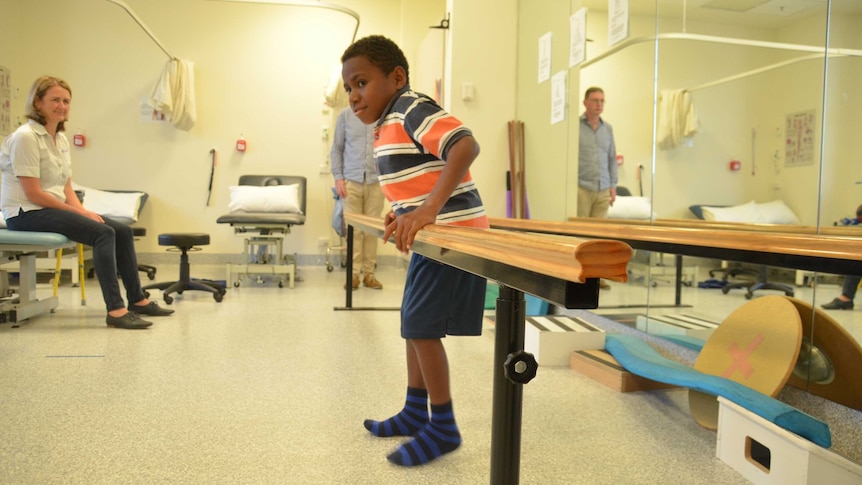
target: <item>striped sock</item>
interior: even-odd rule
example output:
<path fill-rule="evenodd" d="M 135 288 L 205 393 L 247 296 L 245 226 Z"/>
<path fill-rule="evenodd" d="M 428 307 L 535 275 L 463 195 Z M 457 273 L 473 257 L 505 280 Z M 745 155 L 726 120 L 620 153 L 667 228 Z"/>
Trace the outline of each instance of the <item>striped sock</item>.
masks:
<path fill-rule="evenodd" d="M 428 394 L 426 389 L 408 387 L 405 405 L 403 409 L 397 414 L 390 418 L 383 421 L 365 420 L 363 425 L 374 435 L 380 437 L 403 436 L 410 436 L 423 428 L 428 422 Z"/>
<path fill-rule="evenodd" d="M 403 444 L 387 457 L 390 462 L 403 466 L 414 466 L 427 463 L 458 448 L 461 443 L 461 437 L 455 422 L 451 401 L 443 405 L 431 405 L 431 421 L 409 441 Z"/>

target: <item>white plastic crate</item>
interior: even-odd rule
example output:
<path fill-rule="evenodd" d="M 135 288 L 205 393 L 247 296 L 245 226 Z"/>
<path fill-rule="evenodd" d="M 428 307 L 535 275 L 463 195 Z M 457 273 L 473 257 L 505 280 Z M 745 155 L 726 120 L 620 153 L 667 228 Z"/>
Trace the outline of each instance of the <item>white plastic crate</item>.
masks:
<path fill-rule="evenodd" d="M 568 366 L 571 352 L 579 350 L 596 350 L 604 348 L 605 340 L 605 332 L 580 318 L 555 315 L 547 316 L 532 316 L 526 317 L 525 328 L 525 351 L 532 353 L 540 365 L 553 366 Z"/>
<path fill-rule="evenodd" d="M 753 483 L 760 485 L 859 485 L 862 481 L 862 467 L 785 429 L 722 397 L 718 397 L 719 405 L 718 437 L 716 456 Z"/>
<path fill-rule="evenodd" d="M 636 321 L 636 328 L 647 333 L 659 335 L 683 335 L 696 338 L 706 341 L 718 326 L 717 323 L 708 321 L 700 318 L 686 315 L 652 315 L 648 316 L 638 315 Z"/>

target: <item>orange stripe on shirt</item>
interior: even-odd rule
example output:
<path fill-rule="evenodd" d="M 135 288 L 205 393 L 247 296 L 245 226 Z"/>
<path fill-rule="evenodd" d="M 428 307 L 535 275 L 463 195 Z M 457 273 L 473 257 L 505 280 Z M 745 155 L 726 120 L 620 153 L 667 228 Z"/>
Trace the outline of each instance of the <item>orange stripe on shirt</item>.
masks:
<path fill-rule="evenodd" d="M 422 145 L 437 157 L 441 157 L 442 153 L 441 141 L 443 137 L 447 135 L 459 127 L 463 126 L 459 120 L 450 115 L 450 116 L 443 117 L 434 121 L 431 127 L 424 132 L 419 140 Z"/>
<path fill-rule="evenodd" d="M 426 198 L 436 184 L 439 179 L 440 172 L 432 172 L 423 174 L 395 183 L 381 184 L 381 189 L 388 200 L 402 201 L 406 199 L 411 199 L 418 197 Z"/>
<path fill-rule="evenodd" d="M 414 144 L 414 142 L 404 129 L 403 125 L 397 124 L 388 124 L 380 127 L 378 134 L 377 140 L 375 140 L 375 147 L 383 147 L 387 145 L 398 144 Z"/>
<path fill-rule="evenodd" d="M 482 216 L 464 221 L 458 221 L 444 224 L 447 225 L 466 227 L 490 228 L 489 220 L 487 216 Z"/>

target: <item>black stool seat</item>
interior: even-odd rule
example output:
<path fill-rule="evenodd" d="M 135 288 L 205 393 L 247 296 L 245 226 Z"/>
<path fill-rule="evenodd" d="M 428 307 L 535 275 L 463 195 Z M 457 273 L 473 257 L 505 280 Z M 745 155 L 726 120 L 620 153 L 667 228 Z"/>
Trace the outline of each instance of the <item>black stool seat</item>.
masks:
<path fill-rule="evenodd" d="M 210 241 L 210 234 L 198 233 L 167 233 L 158 235 L 159 245 L 176 247 L 181 251 L 180 272 L 179 280 L 175 281 L 152 284 L 143 287 L 144 290 L 155 288 L 163 290 L 164 303 L 171 304 L 174 300 L 169 294 L 174 293 L 181 294 L 186 290 L 209 291 L 217 302 L 221 302 L 226 291 L 224 286 L 216 283 L 202 280 L 192 281 L 190 277 L 190 266 L 187 253 L 196 246 L 208 245 Z"/>
<path fill-rule="evenodd" d="M 210 242 L 210 235 L 203 233 L 165 233 L 159 235 L 158 240 L 160 246 L 175 246 L 179 248 L 190 248 L 195 246 L 208 245 Z"/>

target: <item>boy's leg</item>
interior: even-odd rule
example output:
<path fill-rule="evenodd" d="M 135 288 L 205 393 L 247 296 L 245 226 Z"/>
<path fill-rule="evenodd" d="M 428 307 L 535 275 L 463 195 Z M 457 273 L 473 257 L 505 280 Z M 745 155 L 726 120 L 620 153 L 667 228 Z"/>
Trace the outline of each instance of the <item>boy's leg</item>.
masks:
<path fill-rule="evenodd" d="M 408 358 L 410 354 L 409 348 L 412 348 L 412 352 L 416 361 L 416 365 L 419 376 L 428 391 L 431 404 L 442 404 L 451 401 L 450 389 L 449 370 L 447 355 L 441 339 L 408 339 Z"/>
<path fill-rule="evenodd" d="M 404 407 L 399 413 L 383 421 L 365 420 L 363 425 L 374 435 L 380 437 L 403 436 L 411 436 L 424 427 L 429 422 L 428 409 L 428 392 L 424 381 L 416 352 L 410 340 L 406 340 L 406 356 L 408 379 L 407 395 Z"/>
<path fill-rule="evenodd" d="M 441 339 L 408 339 L 408 367 L 410 356 L 409 346 L 412 346 L 423 380 L 426 385 L 431 404 L 431 419 L 412 439 L 398 448 L 386 458 L 390 461 L 401 466 L 413 466 L 426 463 L 458 448 L 461 443 L 461 437 L 454 418 L 450 392 L 448 359 Z"/>

